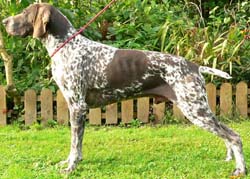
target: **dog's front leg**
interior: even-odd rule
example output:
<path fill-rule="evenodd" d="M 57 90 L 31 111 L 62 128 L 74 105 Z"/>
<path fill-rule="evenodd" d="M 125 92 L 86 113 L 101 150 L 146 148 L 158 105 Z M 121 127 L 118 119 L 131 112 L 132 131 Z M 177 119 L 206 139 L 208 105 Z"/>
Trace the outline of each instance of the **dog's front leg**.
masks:
<path fill-rule="evenodd" d="M 63 163 L 68 163 L 68 167 L 62 171 L 69 173 L 73 171 L 76 167 L 78 162 L 82 160 L 82 143 L 84 132 L 85 122 L 86 110 L 87 110 L 86 106 L 81 105 L 81 107 L 70 107 L 70 113 L 71 133 L 71 146 L 70 153 L 67 160 Z"/>

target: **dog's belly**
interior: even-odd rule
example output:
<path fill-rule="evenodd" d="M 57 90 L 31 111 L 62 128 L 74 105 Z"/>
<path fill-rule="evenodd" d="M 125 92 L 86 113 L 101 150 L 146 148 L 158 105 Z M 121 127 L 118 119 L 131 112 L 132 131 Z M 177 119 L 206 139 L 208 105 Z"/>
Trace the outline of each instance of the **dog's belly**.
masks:
<path fill-rule="evenodd" d="M 103 106 L 126 99 L 129 99 L 141 96 L 143 95 L 141 91 L 141 90 L 133 88 L 125 88 L 123 89 L 89 89 L 87 92 L 86 98 L 86 102 L 90 108 L 98 107 Z"/>
<path fill-rule="evenodd" d="M 155 102 L 157 103 L 165 101 L 169 99 L 172 101 L 176 101 L 176 96 L 171 86 L 170 86 L 163 80 L 157 75 L 155 76 L 148 76 L 147 78 L 136 81 L 122 88 L 113 88 L 109 86 L 105 88 L 96 88 L 88 89 L 87 91 L 86 98 L 86 102 L 90 108 L 102 106 L 123 100 L 128 99 L 147 96 L 150 97 L 154 97 L 156 98 Z"/>

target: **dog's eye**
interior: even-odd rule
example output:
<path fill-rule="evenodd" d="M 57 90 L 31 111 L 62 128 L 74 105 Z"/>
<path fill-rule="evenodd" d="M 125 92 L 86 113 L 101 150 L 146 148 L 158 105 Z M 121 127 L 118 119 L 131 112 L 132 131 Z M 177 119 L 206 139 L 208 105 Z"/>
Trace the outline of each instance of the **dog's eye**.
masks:
<path fill-rule="evenodd" d="M 23 11 L 24 16 L 27 12 L 25 11 Z"/>

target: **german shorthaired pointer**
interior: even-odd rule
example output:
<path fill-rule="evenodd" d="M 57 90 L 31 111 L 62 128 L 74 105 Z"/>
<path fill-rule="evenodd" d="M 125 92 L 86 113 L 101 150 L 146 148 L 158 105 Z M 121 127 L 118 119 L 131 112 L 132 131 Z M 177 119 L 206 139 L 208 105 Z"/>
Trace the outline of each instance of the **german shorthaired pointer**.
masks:
<path fill-rule="evenodd" d="M 80 35 L 78 35 L 59 51 L 52 59 L 52 69 L 53 77 L 61 90 L 67 102 L 70 112 L 71 134 L 71 150 L 66 162 L 68 166 L 64 171 L 69 172 L 74 170 L 77 164 L 82 158 L 82 143 L 84 131 L 85 115 L 88 108 L 104 105 L 120 100 L 142 96 L 151 96 L 156 98 L 156 102 L 162 102 L 168 99 L 177 105 L 183 113 L 191 122 L 200 127 L 211 132 L 225 140 L 227 151 L 226 161 L 231 160 L 234 155 L 236 162 L 236 168 L 233 173 L 234 176 L 244 175 L 246 171 L 242 148 L 242 144 L 240 136 L 232 130 L 219 122 L 211 111 L 208 104 L 207 99 L 204 80 L 201 73 L 207 73 L 220 76 L 227 79 L 231 78 L 228 74 L 219 70 L 197 65 L 188 61 L 181 57 L 163 53 L 150 51 L 119 49 L 90 40 Z M 72 25 L 62 13 L 49 4 L 42 3 L 31 5 L 18 15 L 4 19 L 3 22 L 7 31 L 11 35 L 25 37 L 30 35 L 41 40 L 50 55 L 69 37 L 76 31 Z"/>

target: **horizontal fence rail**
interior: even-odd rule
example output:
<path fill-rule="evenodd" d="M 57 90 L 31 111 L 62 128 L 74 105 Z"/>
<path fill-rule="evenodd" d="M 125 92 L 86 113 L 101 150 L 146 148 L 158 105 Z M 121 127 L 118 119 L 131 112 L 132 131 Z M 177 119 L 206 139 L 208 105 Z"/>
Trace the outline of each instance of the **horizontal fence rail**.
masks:
<path fill-rule="evenodd" d="M 153 99 L 144 96 L 143 98 L 133 99 L 123 101 L 98 108 L 90 109 L 87 116 L 89 123 L 94 125 L 109 124 L 130 123 L 133 119 L 137 119 L 143 123 L 148 123 L 152 120 L 151 118 L 153 115 L 153 123 L 161 123 L 167 111 L 171 111 L 174 117 L 180 119 L 184 119 L 182 112 L 174 105 L 168 102 L 157 104 L 153 104 Z M 22 100 L 24 104 L 24 115 L 23 117 L 26 125 L 30 125 L 34 123 L 38 120 L 40 120 L 42 124 L 46 124 L 50 120 L 55 120 L 60 124 L 68 124 L 69 120 L 69 113 L 67 105 L 61 92 L 59 90 L 54 96 L 51 90 L 47 89 L 43 89 L 39 95 L 33 90 L 30 89 L 25 92 Z M 229 83 L 223 83 L 218 90 L 215 85 L 211 83 L 206 85 L 208 100 L 210 106 L 213 113 L 223 116 L 232 116 L 233 114 L 237 114 L 243 117 L 248 117 L 250 110 L 248 106 L 249 102 L 250 89 L 248 89 L 248 85 L 244 82 L 241 82 L 234 86 Z M 6 98 L 6 93 L 3 86 L 0 86 L 0 126 L 5 126 L 7 123 L 7 111 L 8 113 Z"/>

